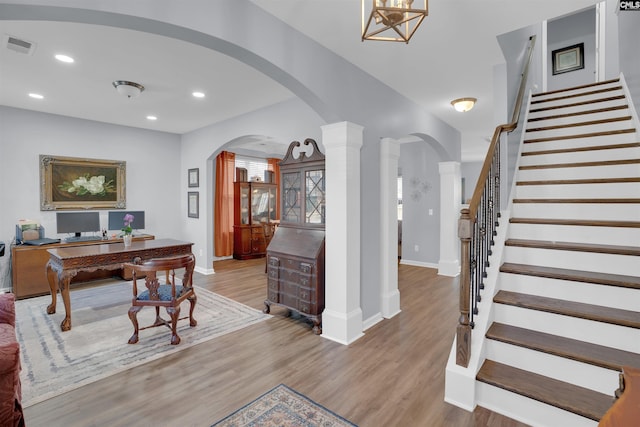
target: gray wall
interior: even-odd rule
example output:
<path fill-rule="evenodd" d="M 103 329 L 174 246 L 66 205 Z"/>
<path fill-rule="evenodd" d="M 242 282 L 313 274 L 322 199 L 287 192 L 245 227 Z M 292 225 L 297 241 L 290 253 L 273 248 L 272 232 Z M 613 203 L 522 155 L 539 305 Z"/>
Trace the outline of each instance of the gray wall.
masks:
<path fill-rule="evenodd" d="M 438 166 L 439 157 L 435 151 L 423 141 L 401 144 L 399 164 L 402 171 L 403 205 L 403 220 L 402 261 L 420 265 L 424 264 L 437 269 L 439 258 L 440 219 L 440 182 Z"/>
<path fill-rule="evenodd" d="M 587 10 L 548 22 L 547 29 L 547 68 L 548 82 L 547 89 L 550 91 L 578 85 L 582 85 L 595 82 L 596 74 L 596 64 L 595 59 L 596 39 L 595 34 L 596 18 L 595 7 Z M 584 43 L 584 69 L 553 75 L 552 70 L 552 51 L 574 45 Z"/>
<path fill-rule="evenodd" d="M 618 14 L 618 22 L 619 58 L 620 70 L 623 74 L 628 85 L 632 97 L 636 112 L 640 112 L 640 12 L 636 11 L 620 11 Z"/>

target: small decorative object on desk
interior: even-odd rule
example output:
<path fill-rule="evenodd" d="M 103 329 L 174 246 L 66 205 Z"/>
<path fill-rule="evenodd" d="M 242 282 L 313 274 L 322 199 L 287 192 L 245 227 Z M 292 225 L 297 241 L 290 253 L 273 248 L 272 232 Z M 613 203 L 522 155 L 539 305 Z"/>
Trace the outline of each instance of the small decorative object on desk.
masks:
<path fill-rule="evenodd" d="M 132 240 L 132 234 L 133 228 L 132 230 L 131 224 L 134 220 L 134 216 L 130 214 L 126 214 L 123 219 L 124 219 L 124 227 L 122 228 L 123 234 L 124 232 L 123 238 L 125 247 L 131 246 Z"/>

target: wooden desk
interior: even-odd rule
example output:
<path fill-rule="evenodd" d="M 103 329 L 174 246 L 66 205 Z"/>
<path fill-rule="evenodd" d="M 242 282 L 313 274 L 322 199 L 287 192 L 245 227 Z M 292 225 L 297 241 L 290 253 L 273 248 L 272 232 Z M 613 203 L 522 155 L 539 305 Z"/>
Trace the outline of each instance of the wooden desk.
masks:
<path fill-rule="evenodd" d="M 63 242 L 40 246 L 20 245 L 11 245 L 12 281 L 12 290 L 18 299 L 50 294 L 50 290 L 45 268 L 50 258 L 49 249 L 93 246 L 104 244 L 123 245 L 123 239 L 113 239 L 93 241 Z M 128 280 L 132 277 L 125 272 L 94 271 L 96 272 L 82 272 L 73 278 L 71 283 L 84 282 L 92 280 L 110 278 L 114 273 Z M 133 241 L 154 239 L 156 237 L 148 234 L 134 235 Z"/>
<path fill-rule="evenodd" d="M 170 239 L 160 239 L 156 240 L 134 241 L 130 247 L 124 247 L 124 244 L 108 244 L 49 249 L 50 258 L 46 266 L 46 273 L 51 292 L 52 302 L 47 308 L 47 313 L 52 314 L 56 312 L 57 294 L 57 289 L 60 290 L 65 309 L 65 317 L 61 324 L 62 331 L 67 331 L 71 329 L 71 308 L 69 294 L 70 283 L 72 278 L 81 272 L 93 272 L 99 270 L 112 270 L 121 269 L 124 262 L 136 262 L 145 261 L 152 258 L 159 258 L 187 254 L 191 253 L 193 243 L 186 242 Z"/>

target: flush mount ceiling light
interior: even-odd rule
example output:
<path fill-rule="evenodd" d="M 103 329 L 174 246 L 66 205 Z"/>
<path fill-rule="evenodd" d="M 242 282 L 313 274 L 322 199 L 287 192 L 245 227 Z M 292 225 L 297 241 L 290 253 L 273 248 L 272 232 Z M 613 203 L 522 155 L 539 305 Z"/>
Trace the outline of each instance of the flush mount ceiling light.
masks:
<path fill-rule="evenodd" d="M 116 88 L 117 92 L 129 98 L 137 97 L 145 88 L 141 85 L 137 83 L 128 81 L 115 81 L 111 84 Z"/>
<path fill-rule="evenodd" d="M 370 0 L 361 0 L 362 12 L 362 41 L 367 40 L 394 41 L 408 43 L 417 28 L 428 14 L 428 0 L 415 0 L 419 8 L 413 8 L 414 0 L 372 0 L 370 9 L 365 5 Z"/>
<path fill-rule="evenodd" d="M 451 101 L 451 105 L 455 108 L 456 111 L 461 112 L 465 112 L 471 110 L 474 106 L 477 100 L 476 98 L 466 97 L 468 98 L 461 98 Z"/>

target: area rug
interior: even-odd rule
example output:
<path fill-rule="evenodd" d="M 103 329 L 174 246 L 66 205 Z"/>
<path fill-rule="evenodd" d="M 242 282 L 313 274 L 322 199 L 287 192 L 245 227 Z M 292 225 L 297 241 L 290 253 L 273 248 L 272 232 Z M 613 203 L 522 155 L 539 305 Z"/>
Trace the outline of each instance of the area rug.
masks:
<path fill-rule="evenodd" d="M 132 295 L 131 282 L 120 281 L 99 286 L 71 291 L 72 329 L 66 332 L 61 331 L 60 324 L 64 317 L 65 309 L 59 296 L 56 314 L 46 315 L 46 307 L 51 301 L 50 295 L 16 301 L 16 331 L 21 348 L 23 406 L 29 406 L 81 386 L 212 339 L 262 321 L 271 316 L 200 287 L 196 287 L 197 302 L 193 316 L 199 324 L 192 329 L 187 318 L 178 322 L 178 333 L 182 341 L 176 347 L 170 344 L 171 330 L 163 326 L 141 330 L 138 344 L 127 343 L 134 330 L 128 315 Z M 152 324 L 155 317 L 155 309 L 147 306 L 138 313 L 140 327 Z M 189 304 L 186 300 L 181 306 L 181 317 L 188 316 Z M 161 316 L 167 319 L 166 309 L 161 308 Z"/>
<path fill-rule="evenodd" d="M 347 426 L 352 427 L 356 425 L 320 405 L 296 391 L 283 384 L 280 384 L 247 405 L 211 426 L 213 427 L 340 427 Z"/>

